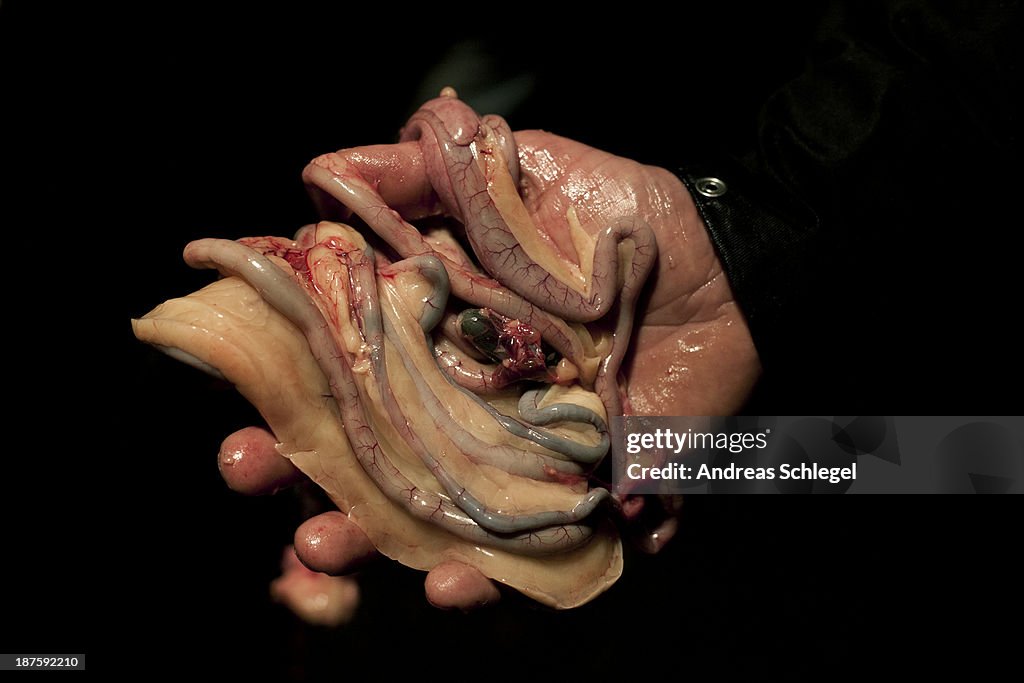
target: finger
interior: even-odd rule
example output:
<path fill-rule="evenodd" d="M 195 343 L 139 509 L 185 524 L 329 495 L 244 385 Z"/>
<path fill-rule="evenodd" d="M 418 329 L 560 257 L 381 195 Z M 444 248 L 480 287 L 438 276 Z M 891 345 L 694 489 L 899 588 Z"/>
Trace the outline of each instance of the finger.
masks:
<path fill-rule="evenodd" d="M 288 459 L 278 453 L 276 449 L 276 439 L 269 431 L 255 427 L 249 427 L 229 435 L 222 443 L 218 456 L 218 466 L 224 480 L 232 490 L 248 495 L 259 495 L 270 494 L 299 480 L 303 476 Z"/>
<path fill-rule="evenodd" d="M 500 594 L 493 582 L 473 567 L 454 561 L 447 561 L 437 566 L 428 573 L 425 582 L 426 597 L 431 604 L 442 609 L 458 609 L 464 611 L 475 609 L 497 602 L 500 598 Z"/>
<path fill-rule="evenodd" d="M 296 555 L 310 570 L 336 575 L 351 573 L 376 556 L 376 551 L 372 543 L 362 530 L 344 514 L 338 511 L 332 511 L 312 517 L 297 528 L 294 541 Z"/>
<path fill-rule="evenodd" d="M 360 146 L 322 155 L 309 163 L 303 173 L 303 178 L 318 210 L 324 217 L 346 219 L 352 214 L 353 204 L 363 202 L 369 190 L 376 191 L 387 207 L 396 211 L 406 220 L 415 220 L 441 214 L 443 206 L 431 182 L 428 162 L 434 160 L 434 176 L 441 174 L 436 157 L 425 158 L 420 140 L 409 139 L 395 144 Z M 490 115 L 482 119 L 492 129 L 507 159 L 513 178 L 519 179 L 519 163 L 511 131 L 502 117 Z"/>
<path fill-rule="evenodd" d="M 359 604 L 359 587 L 353 577 L 334 577 L 309 570 L 298 560 L 292 546 L 285 548 L 281 576 L 271 582 L 270 592 L 273 599 L 284 604 L 301 618 L 309 623 L 328 626 L 337 626 L 351 620 Z"/>
<path fill-rule="evenodd" d="M 351 212 L 342 205 L 356 201 L 369 190 L 376 191 L 388 207 L 396 211 L 408 221 L 439 214 L 441 206 L 428 178 L 425 161 L 418 142 L 410 141 L 394 144 L 356 147 L 320 156 L 309 163 L 302 174 L 319 213 L 326 217 L 347 219 Z"/>

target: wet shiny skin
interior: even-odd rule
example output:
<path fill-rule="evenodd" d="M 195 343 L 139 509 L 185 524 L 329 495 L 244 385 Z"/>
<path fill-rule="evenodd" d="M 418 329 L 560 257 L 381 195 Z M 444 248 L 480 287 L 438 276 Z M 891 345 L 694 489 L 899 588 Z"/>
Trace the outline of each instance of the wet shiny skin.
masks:
<path fill-rule="evenodd" d="M 631 412 L 652 414 L 719 413 L 736 409 L 759 373 L 757 357 L 707 237 L 680 182 L 666 171 L 642 166 L 547 133 L 529 131 L 517 134 L 524 201 L 534 219 L 545 226 L 557 244 L 566 250 L 564 217 L 568 207 L 573 207 L 587 231 L 596 229 L 614 215 L 640 215 L 654 228 L 662 256 L 658 261 L 634 346 L 644 352 L 629 355 L 625 369 L 630 380 L 629 394 Z M 379 175 L 379 185 L 396 197 L 391 205 L 412 216 L 429 214 L 437 210 L 436 199 L 415 180 L 423 175 L 422 162 L 399 145 L 386 145 L 347 153 Z M 488 602 L 488 585 L 476 571 L 463 565 L 435 575 L 428 573 L 427 590 L 436 604 L 458 606 Z M 366 546 L 354 534 L 331 553 L 337 558 L 366 554 Z M 272 438 L 250 436 L 249 452 L 269 452 L 265 447 Z M 322 529 L 347 524 L 343 517 L 322 520 Z M 270 475 L 271 459 L 267 459 L 267 481 L 284 476 L 282 472 Z M 244 452 L 224 447 L 229 460 Z"/>
<path fill-rule="evenodd" d="M 660 255 L 640 312 L 641 316 L 624 369 L 633 412 L 643 414 L 727 414 L 741 406 L 760 372 L 758 359 L 745 324 L 705 230 L 682 183 L 667 171 L 613 156 L 571 140 L 539 131 L 517 132 L 524 200 L 535 219 L 554 234 L 566 231 L 565 207 L 574 206 L 585 230 L 597 224 L 612 206 L 644 215 L 658 237 Z M 433 605 L 461 609 L 494 601 L 494 585 L 472 567 L 449 562 L 442 573 L 426 575 L 426 590 Z M 416 155 L 395 152 L 401 145 L 360 148 L 363 159 L 377 159 L 376 165 L 402 193 L 382 191 L 394 207 L 400 198 L 425 197 L 422 164 Z M 332 549 L 334 556 L 323 565 L 312 563 L 312 568 L 345 566 L 354 558 L 364 558 L 369 541 L 355 528 L 348 541 Z M 590 204 L 574 180 L 588 175 L 617 179 L 613 202 L 602 188 L 600 209 Z M 274 438 L 266 433 L 255 460 L 264 463 L 267 481 L 273 479 Z M 400 209 L 411 217 L 432 213 L 436 199 L 430 198 Z M 347 523 L 344 517 L 336 515 L 310 522 L 342 526 Z M 300 559 L 315 553 L 303 553 L 304 538 L 295 538 Z"/>

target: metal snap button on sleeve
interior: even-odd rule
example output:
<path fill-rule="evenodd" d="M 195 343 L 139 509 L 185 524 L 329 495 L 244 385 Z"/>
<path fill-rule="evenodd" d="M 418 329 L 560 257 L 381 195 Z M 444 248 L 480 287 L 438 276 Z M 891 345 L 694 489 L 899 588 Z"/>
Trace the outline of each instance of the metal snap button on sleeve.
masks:
<path fill-rule="evenodd" d="M 695 186 L 697 190 L 701 195 L 712 198 L 724 195 L 727 191 L 727 187 L 724 181 L 714 177 L 703 177 L 695 181 Z"/>

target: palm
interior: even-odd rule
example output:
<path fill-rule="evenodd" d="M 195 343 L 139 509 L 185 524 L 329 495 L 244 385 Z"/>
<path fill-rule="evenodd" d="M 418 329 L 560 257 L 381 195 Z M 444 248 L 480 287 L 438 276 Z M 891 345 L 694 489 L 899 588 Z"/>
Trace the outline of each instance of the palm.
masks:
<path fill-rule="evenodd" d="M 550 231 L 566 230 L 566 211 L 573 206 L 585 230 L 595 232 L 616 218 L 634 215 L 644 218 L 654 231 L 659 245 L 659 256 L 645 300 L 641 302 L 639 326 L 635 333 L 633 347 L 624 367 L 634 414 L 690 415 L 730 414 L 742 406 L 761 369 L 748 331 L 706 231 L 683 184 L 668 171 L 619 157 L 540 130 L 517 132 L 524 200 L 535 221 Z"/>

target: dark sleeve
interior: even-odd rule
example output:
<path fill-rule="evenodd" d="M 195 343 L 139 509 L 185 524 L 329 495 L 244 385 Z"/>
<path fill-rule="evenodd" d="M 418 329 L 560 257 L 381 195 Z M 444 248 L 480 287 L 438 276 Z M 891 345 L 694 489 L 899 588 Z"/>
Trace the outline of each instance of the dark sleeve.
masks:
<path fill-rule="evenodd" d="M 1017 3 L 959 3 L 938 11 L 936 2 L 834 3 L 814 29 L 802 73 L 778 86 L 758 114 L 756 146 L 732 155 L 685 163 L 678 172 L 696 202 L 749 324 L 770 385 L 789 387 L 784 405 L 798 410 L 801 396 L 816 404 L 824 391 L 843 398 L 848 409 L 923 407 L 922 397 L 955 401 L 976 388 L 978 373 L 1000 372 L 1002 360 L 1018 357 L 999 328 L 1016 268 L 999 249 L 1012 250 L 1018 231 L 1006 222 L 1019 177 L 1019 28 Z M 965 330 L 964 322 L 980 320 L 985 329 Z"/>

